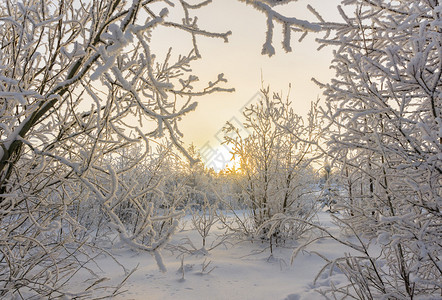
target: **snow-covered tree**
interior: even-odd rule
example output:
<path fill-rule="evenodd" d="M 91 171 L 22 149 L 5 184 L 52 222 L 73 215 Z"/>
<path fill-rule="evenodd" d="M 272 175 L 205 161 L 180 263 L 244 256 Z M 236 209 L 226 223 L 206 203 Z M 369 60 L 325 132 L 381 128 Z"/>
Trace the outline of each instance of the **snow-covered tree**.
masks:
<path fill-rule="evenodd" d="M 341 1 L 348 7 L 339 8 L 343 23 L 322 23 L 322 27 L 332 34 L 319 41 L 323 46 L 333 45 L 335 49 L 332 66 L 336 71 L 336 78 L 324 85 L 327 107 L 325 114 L 330 123 L 329 154 L 335 168 L 341 168 L 341 186 L 345 187 L 345 196 L 337 200 L 343 213 L 340 220 L 344 227 L 350 228 L 358 237 L 360 243 L 354 249 L 360 251 L 362 255 L 342 257 L 331 268 L 338 267 L 350 279 L 350 285 L 333 285 L 329 291 L 336 294 L 338 298 L 349 295 L 361 299 L 393 298 L 398 299 L 413 299 L 417 297 L 439 298 L 441 294 L 441 277 L 442 273 L 440 259 L 441 248 L 442 166 L 442 79 L 442 31 L 441 27 L 442 9 L 440 1 L 434 0 L 404 1 L 364 0 Z"/>

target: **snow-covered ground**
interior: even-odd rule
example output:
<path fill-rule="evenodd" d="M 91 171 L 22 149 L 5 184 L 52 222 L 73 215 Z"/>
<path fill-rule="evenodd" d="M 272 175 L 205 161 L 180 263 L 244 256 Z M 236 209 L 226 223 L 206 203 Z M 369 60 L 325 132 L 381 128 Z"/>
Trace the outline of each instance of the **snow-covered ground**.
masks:
<path fill-rule="evenodd" d="M 139 300 L 150 299 L 255 299 L 324 299 L 321 295 L 314 290 L 313 279 L 324 264 L 324 260 L 316 255 L 302 251 L 291 264 L 294 246 L 276 248 L 272 257 L 267 244 L 258 242 L 228 240 L 225 244 L 210 251 L 208 255 L 196 255 L 184 254 L 183 262 L 179 252 L 163 250 L 162 254 L 168 271 L 164 273 L 160 272 L 153 257 L 146 253 L 138 253 L 128 249 L 115 247 L 111 251 L 115 257 L 128 268 L 134 268 L 138 266 L 136 271 L 128 278 L 124 286 L 119 292 L 126 291 L 117 295 L 114 299 L 135 299 Z M 101 270 L 95 272 L 109 279 L 108 286 L 124 279 L 125 275 L 121 268 L 108 257 L 102 257 L 96 261 Z M 341 245 L 334 241 L 327 239 L 318 242 L 308 248 L 318 252 L 330 258 L 341 256 L 346 249 Z M 178 244 L 188 237 L 197 247 L 201 247 L 201 237 L 191 228 L 190 221 L 173 238 L 172 243 Z M 319 215 L 319 221 L 323 224 L 330 226 L 331 230 L 337 230 L 331 222 L 328 213 L 322 211 Z M 213 240 L 217 234 L 222 234 L 221 230 L 214 226 L 210 236 Z M 181 269 L 184 265 L 184 277 Z M 206 263 L 211 263 L 204 269 Z"/>

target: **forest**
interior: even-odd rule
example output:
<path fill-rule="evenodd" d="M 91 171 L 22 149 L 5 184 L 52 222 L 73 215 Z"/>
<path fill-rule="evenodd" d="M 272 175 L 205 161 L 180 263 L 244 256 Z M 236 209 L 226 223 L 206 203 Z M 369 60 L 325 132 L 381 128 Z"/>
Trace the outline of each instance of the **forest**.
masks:
<path fill-rule="evenodd" d="M 232 159 L 222 171 L 207 167 L 198 147 L 183 142 L 182 119 L 191 119 L 201 97 L 221 93 L 227 98 L 236 91 L 223 73 L 213 75 L 213 79 L 204 84 L 192 68 L 197 61 L 204 61 L 204 53 L 198 46 L 201 40 L 213 39 L 228 43 L 232 32 L 200 28 L 198 15 L 203 8 L 221 0 L 1 0 L 0 7 L 0 299 L 438 299 L 442 298 L 442 3 L 438 0 L 342 0 L 336 9 L 341 21 L 329 21 L 307 2 L 310 16 L 299 19 L 285 6 L 297 0 L 235 0 L 264 16 L 266 29 L 256 50 L 271 58 L 278 49 L 294 56 L 292 47 L 302 47 L 304 38 L 314 33 L 318 49 L 332 48 L 333 57 L 330 66 L 335 75 L 328 83 L 313 79 L 323 94 L 310 104 L 309 113 L 301 116 L 294 107 L 292 96 L 297 90 L 278 92 L 262 80 L 258 99 L 244 107 L 238 123 L 227 120 L 222 130 L 223 144 L 231 151 Z M 178 39 L 169 39 L 170 49 L 157 54 L 152 35 L 165 27 L 187 40 L 187 50 Z"/>

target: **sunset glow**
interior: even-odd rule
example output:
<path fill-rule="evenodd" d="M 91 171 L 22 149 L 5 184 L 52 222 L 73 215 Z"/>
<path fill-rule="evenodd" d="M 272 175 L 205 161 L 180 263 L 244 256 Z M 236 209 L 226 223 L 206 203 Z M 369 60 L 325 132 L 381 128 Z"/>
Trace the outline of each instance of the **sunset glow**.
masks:
<path fill-rule="evenodd" d="M 312 76 L 323 82 L 327 82 L 333 75 L 333 71 L 329 69 L 331 58 L 331 48 L 327 48 L 317 51 L 318 45 L 315 41 L 320 35 L 310 33 L 302 43 L 294 43 L 293 52 L 287 53 L 278 46 L 275 55 L 270 57 L 261 54 L 261 49 L 265 36 L 266 24 L 264 15 L 235 0 L 218 0 L 209 6 L 202 8 L 203 12 L 199 18 L 199 23 L 220 32 L 231 29 L 232 33 L 228 43 L 218 40 L 200 38 L 198 41 L 202 59 L 194 64 L 192 69 L 198 74 L 202 84 L 212 80 L 220 73 L 224 73 L 224 77 L 228 80 L 226 86 L 236 88 L 234 93 L 217 93 L 198 98 L 198 107 L 191 117 L 185 117 L 180 123 L 184 136 L 184 140 L 187 144 L 194 143 L 203 153 L 208 146 L 217 151 L 219 160 L 230 156 L 221 144 L 222 138 L 219 133 L 227 121 L 233 119 L 241 121 L 243 107 L 256 100 L 257 95 L 262 87 L 270 86 L 273 91 L 278 92 L 285 96 L 290 92 L 290 98 L 297 113 L 305 116 L 310 107 L 310 102 L 321 96 L 321 89 L 311 80 Z M 340 0 L 301 0 L 283 6 L 285 13 L 301 18 L 311 18 L 312 14 L 306 8 L 309 3 L 322 14 L 331 20 L 340 18 L 335 8 Z M 153 41 L 165 46 L 159 49 L 166 50 L 172 31 L 165 35 L 159 32 L 153 36 Z M 282 29 L 276 24 L 274 38 L 278 45 L 282 40 Z M 220 161 L 207 160 L 206 163 L 220 169 Z M 225 14 L 229 16 L 230 21 L 226 24 L 224 18 Z M 164 41 L 164 35 L 169 38 Z"/>

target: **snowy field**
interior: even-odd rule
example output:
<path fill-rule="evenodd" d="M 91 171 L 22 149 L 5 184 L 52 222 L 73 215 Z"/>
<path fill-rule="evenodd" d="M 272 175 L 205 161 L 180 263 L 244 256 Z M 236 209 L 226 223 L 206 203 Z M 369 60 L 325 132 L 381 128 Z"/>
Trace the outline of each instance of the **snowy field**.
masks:
<path fill-rule="evenodd" d="M 267 243 L 231 240 L 210 251 L 208 255 L 183 253 L 176 251 L 162 250 L 164 261 L 168 270 L 164 273 L 160 272 L 153 257 L 146 253 L 138 253 L 123 246 L 115 245 L 110 251 L 118 261 L 128 268 L 137 268 L 118 292 L 114 299 L 132 299 L 136 300 L 153 299 L 285 299 L 289 300 L 300 299 L 324 299 L 321 295 L 314 290 L 323 282 L 319 278 L 316 287 L 312 284 L 317 273 L 324 265 L 324 260 L 316 255 L 304 251 L 298 255 L 291 264 L 291 259 L 295 245 L 275 248 L 272 257 Z M 100 276 L 108 279 L 108 285 L 116 285 L 118 281 L 122 281 L 125 277 L 123 270 L 109 257 L 98 258 L 95 272 Z M 347 250 L 341 245 L 334 241 L 328 239 L 320 241 L 306 249 L 316 251 L 329 258 L 334 258 L 340 256 Z M 185 218 L 180 231 L 173 237 L 172 244 L 179 245 L 189 238 L 196 247 L 201 247 L 201 237 L 192 229 L 190 220 Z M 319 222 L 332 230 L 337 230 L 330 221 L 329 213 L 321 212 L 319 216 Z M 214 227 L 211 232 L 208 244 L 224 232 Z M 182 267 L 184 267 L 184 278 Z"/>

